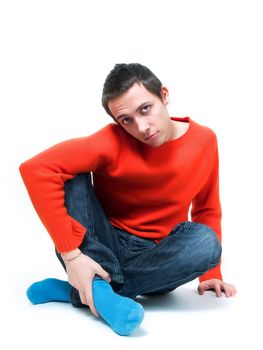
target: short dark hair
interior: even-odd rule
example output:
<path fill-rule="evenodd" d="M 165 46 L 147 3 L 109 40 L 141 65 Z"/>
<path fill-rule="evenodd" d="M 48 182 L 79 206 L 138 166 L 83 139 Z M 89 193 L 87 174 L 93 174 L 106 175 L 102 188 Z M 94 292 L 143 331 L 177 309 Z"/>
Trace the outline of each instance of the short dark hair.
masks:
<path fill-rule="evenodd" d="M 162 83 L 152 71 L 146 67 L 138 63 L 132 63 L 128 64 L 122 63 L 120 64 L 115 64 L 114 68 L 110 72 L 106 78 L 103 88 L 102 99 L 102 105 L 108 114 L 114 119 L 114 117 L 111 113 L 109 109 L 108 104 L 109 100 L 119 96 L 129 89 L 135 83 L 140 83 L 150 92 L 155 95 L 162 101 L 162 96 L 161 91 Z"/>

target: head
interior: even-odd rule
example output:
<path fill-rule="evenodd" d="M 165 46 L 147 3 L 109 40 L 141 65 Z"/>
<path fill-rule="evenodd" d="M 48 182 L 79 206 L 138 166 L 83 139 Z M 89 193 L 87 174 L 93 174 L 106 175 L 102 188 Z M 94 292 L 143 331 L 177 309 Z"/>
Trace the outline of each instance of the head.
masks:
<path fill-rule="evenodd" d="M 174 131 L 174 126 L 167 110 L 167 105 L 169 101 L 169 95 L 168 90 L 154 74 L 146 67 L 139 64 L 133 63 L 131 64 L 116 64 L 114 68 L 107 77 L 103 87 L 102 104 L 108 114 L 124 129 L 131 135 L 140 141 L 153 146 L 158 146 L 172 138 Z"/>

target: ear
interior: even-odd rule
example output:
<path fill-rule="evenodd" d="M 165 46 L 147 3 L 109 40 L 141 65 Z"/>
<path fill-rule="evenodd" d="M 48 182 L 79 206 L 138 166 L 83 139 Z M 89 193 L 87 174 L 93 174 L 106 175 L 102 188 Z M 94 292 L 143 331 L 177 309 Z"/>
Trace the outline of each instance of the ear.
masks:
<path fill-rule="evenodd" d="M 168 104 L 170 101 L 169 96 L 169 92 L 167 88 L 168 87 L 162 86 L 161 89 L 162 99 L 164 104 Z"/>

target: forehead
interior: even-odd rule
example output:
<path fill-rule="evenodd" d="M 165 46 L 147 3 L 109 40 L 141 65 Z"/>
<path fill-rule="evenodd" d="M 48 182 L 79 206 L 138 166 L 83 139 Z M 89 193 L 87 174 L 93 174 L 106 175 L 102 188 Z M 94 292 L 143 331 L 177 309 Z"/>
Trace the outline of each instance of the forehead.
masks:
<path fill-rule="evenodd" d="M 136 82 L 133 86 L 121 95 L 113 99 L 109 100 L 108 105 L 111 112 L 115 117 L 120 114 L 131 112 L 134 112 L 139 106 L 145 102 L 154 101 L 157 97 L 146 89 L 142 84 L 137 84 Z"/>

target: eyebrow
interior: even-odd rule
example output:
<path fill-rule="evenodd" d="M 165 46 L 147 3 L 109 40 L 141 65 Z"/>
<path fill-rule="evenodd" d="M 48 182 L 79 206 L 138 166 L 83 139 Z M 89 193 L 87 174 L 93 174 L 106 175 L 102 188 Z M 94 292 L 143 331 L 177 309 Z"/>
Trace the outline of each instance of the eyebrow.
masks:
<path fill-rule="evenodd" d="M 145 101 L 147 102 L 143 102 L 136 110 L 137 113 L 143 106 L 144 106 L 151 103 L 150 101 Z M 116 118 L 117 122 L 120 118 L 126 117 L 130 117 L 128 115 L 124 114 L 121 115 Z"/>

